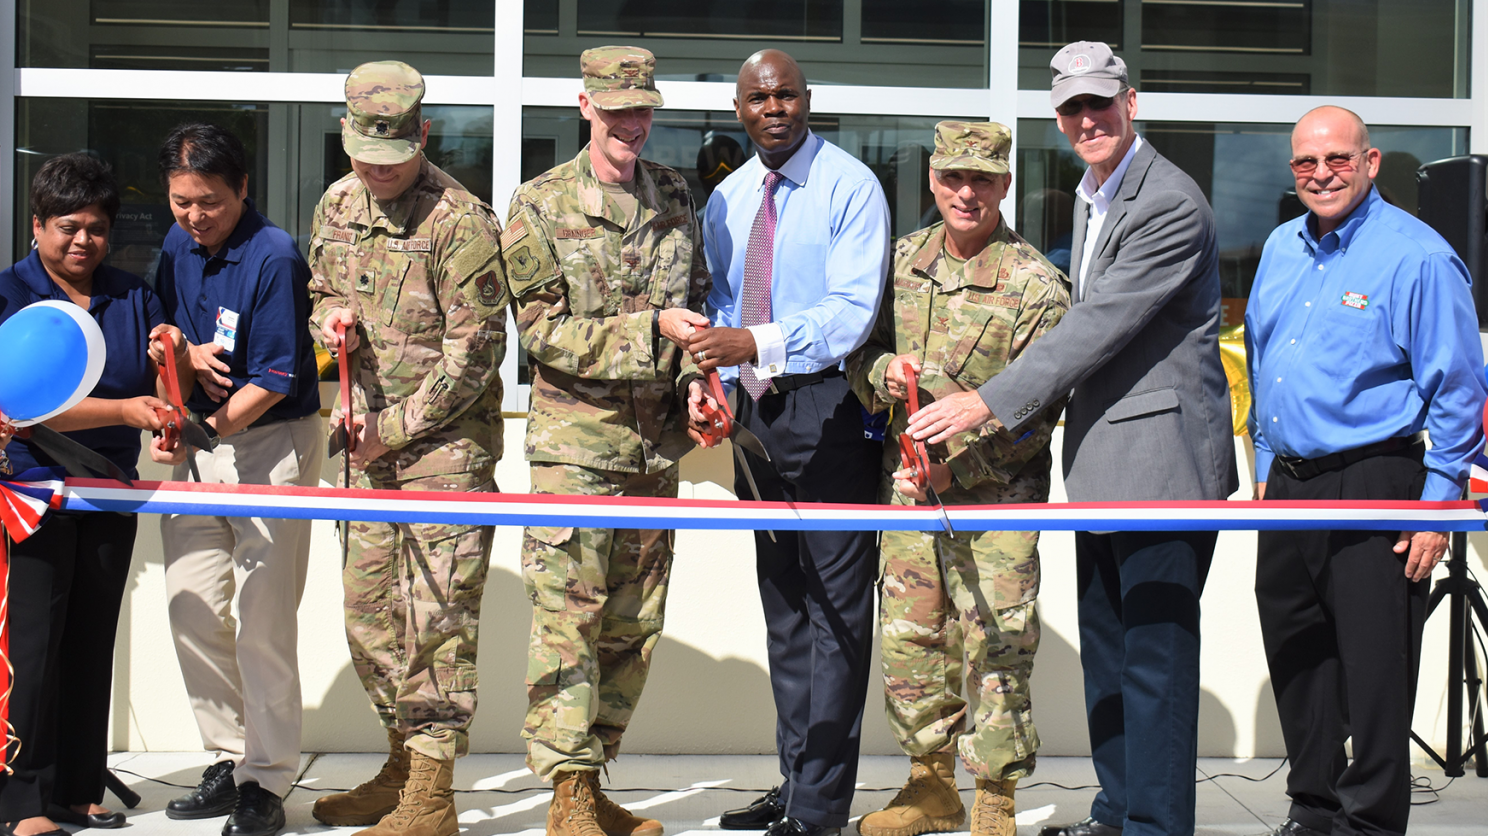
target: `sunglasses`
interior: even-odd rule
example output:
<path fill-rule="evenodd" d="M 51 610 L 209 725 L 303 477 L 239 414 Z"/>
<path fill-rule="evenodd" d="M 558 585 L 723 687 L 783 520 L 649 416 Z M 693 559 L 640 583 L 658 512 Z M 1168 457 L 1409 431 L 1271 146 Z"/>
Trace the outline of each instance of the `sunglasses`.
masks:
<path fill-rule="evenodd" d="M 1088 109 L 1093 112 L 1100 112 L 1109 109 L 1116 101 L 1116 97 L 1103 97 L 1092 96 L 1082 99 L 1078 98 L 1067 101 L 1054 108 L 1058 114 L 1065 117 L 1078 116 L 1083 110 Z"/>
<path fill-rule="evenodd" d="M 1353 168 L 1353 160 L 1357 157 L 1362 157 L 1366 152 L 1361 151 L 1347 154 L 1338 153 L 1326 155 L 1322 160 L 1332 172 L 1345 172 Z M 1303 157 L 1290 160 L 1289 165 L 1295 174 L 1301 176 L 1310 176 L 1317 170 L 1318 160 L 1312 157 Z"/>

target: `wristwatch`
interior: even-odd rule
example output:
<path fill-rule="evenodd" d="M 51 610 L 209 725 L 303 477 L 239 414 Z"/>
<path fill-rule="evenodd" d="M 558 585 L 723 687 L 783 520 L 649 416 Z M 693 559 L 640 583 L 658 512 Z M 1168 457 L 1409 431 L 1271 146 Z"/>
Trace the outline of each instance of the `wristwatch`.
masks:
<path fill-rule="evenodd" d="M 221 440 L 220 436 L 213 426 L 204 419 L 198 425 L 202 427 L 210 442 L 210 450 L 215 451 L 218 447 Z"/>

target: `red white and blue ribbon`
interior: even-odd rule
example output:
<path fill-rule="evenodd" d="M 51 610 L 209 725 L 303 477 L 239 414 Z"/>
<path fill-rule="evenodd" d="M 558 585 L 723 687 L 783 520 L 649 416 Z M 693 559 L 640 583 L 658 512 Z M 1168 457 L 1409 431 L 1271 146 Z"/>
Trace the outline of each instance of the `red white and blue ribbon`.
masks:
<path fill-rule="evenodd" d="M 108 480 L 68 479 L 61 504 L 68 510 L 415 523 L 731 530 L 941 530 L 940 511 L 933 507 L 541 495 L 489 493 L 390 491 L 137 481 L 132 489 Z M 1484 531 L 1488 516 L 1478 502 L 1353 502 L 1216 501 L 1212 502 L 1120 502 L 950 506 L 946 509 L 957 531 L 1008 530 L 1142 531 L 1183 530 L 1293 530 L 1324 529 L 1436 531 Z"/>
<path fill-rule="evenodd" d="M 62 472 L 55 468 L 32 468 L 9 479 L 0 479 L 0 522 L 13 542 L 22 542 L 39 528 L 47 511 L 61 508 L 63 483 Z"/>

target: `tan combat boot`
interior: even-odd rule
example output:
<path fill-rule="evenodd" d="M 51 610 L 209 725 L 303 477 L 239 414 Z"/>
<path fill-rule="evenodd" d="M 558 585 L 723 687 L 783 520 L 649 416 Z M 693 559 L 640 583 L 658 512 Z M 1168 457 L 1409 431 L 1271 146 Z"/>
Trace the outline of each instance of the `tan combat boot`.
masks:
<path fill-rule="evenodd" d="M 857 824 L 861 836 L 914 836 L 918 834 L 958 830 L 965 820 L 966 812 L 955 785 L 953 753 L 935 753 L 926 756 L 913 758 L 910 776 L 906 784 L 884 809 L 864 816 Z"/>
<path fill-rule="evenodd" d="M 546 836 L 606 836 L 597 819 L 597 807 L 594 786 L 597 776 L 593 770 L 559 772 L 553 779 L 554 789 L 547 816 Z"/>
<path fill-rule="evenodd" d="M 389 728 L 387 732 L 389 747 L 388 759 L 375 777 L 347 792 L 333 794 L 321 797 L 314 802 L 311 814 L 319 821 L 330 826 L 366 826 L 375 824 L 397 807 L 401 791 L 409 776 L 409 754 L 405 746 L 405 738 L 401 732 Z"/>
<path fill-rule="evenodd" d="M 1017 779 L 994 781 L 986 779 L 976 779 L 976 797 L 972 811 L 971 836 L 1016 836 L 1014 795 Z"/>
<path fill-rule="evenodd" d="M 605 795 L 599 785 L 598 773 L 594 772 L 581 773 L 590 776 L 591 788 L 595 801 L 597 823 L 607 836 L 662 836 L 663 826 L 659 821 L 635 816 Z"/>
<path fill-rule="evenodd" d="M 453 760 L 438 760 L 416 752 L 410 752 L 409 778 L 404 787 L 397 807 L 373 827 L 359 832 L 354 836 L 455 836 L 459 830 L 453 799 Z"/>

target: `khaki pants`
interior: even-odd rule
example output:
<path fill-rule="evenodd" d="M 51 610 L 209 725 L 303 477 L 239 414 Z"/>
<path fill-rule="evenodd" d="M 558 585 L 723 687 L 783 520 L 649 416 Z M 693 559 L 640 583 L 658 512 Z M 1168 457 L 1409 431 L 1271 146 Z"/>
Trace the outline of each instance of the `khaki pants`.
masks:
<path fill-rule="evenodd" d="M 250 780 L 282 798 L 288 793 L 299 763 L 302 705 L 297 659 L 297 610 L 306 581 L 311 520 L 165 515 L 162 524 L 170 621 L 184 681 L 205 748 L 236 764 L 235 779 L 238 785 Z M 321 418 L 314 416 L 252 428 L 224 438 L 216 451 L 194 453 L 204 483 L 314 486 L 318 483 L 325 438 Z M 175 480 L 191 478 L 184 464 L 175 468 Z"/>

